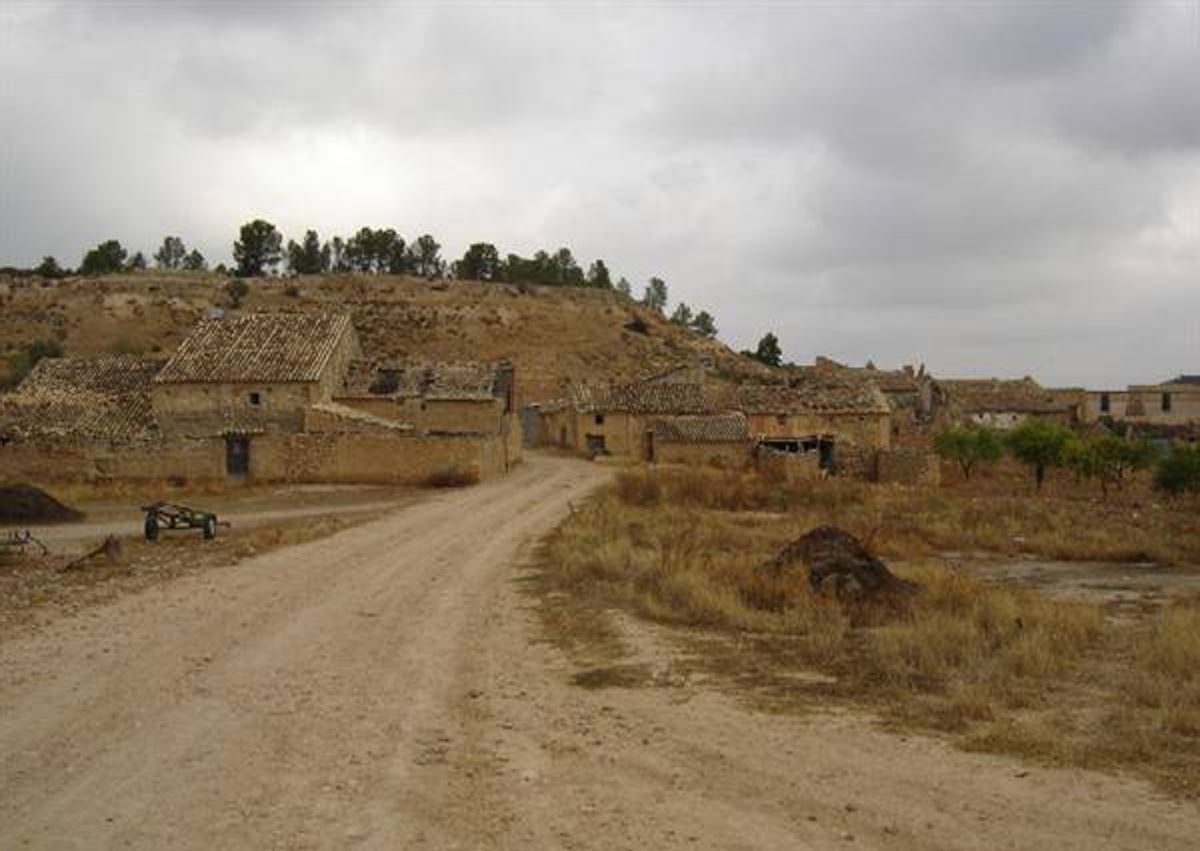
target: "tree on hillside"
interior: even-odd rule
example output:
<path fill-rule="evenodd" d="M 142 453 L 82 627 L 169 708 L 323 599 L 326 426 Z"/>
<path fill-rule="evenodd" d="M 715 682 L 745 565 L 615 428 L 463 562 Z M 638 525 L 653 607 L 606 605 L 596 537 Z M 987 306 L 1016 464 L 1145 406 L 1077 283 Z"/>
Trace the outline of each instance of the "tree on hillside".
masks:
<path fill-rule="evenodd" d="M 467 249 L 462 258 L 454 266 L 454 273 L 457 278 L 468 280 L 496 280 L 500 278 L 502 272 L 500 256 L 495 246 L 490 243 L 474 243 Z"/>
<path fill-rule="evenodd" d="M 428 278 L 433 278 L 440 273 L 442 266 L 440 254 L 440 245 L 430 234 L 424 234 L 417 238 L 410 250 L 408 259 L 411 270 L 417 275 Z"/>
<path fill-rule="evenodd" d="M 584 282 L 584 275 L 570 249 L 566 247 L 560 247 L 551 258 L 553 273 L 553 282 L 561 285 L 574 286 L 581 286 Z"/>
<path fill-rule="evenodd" d="M 225 291 L 229 298 L 231 307 L 235 309 L 240 307 L 244 299 L 249 294 L 249 287 L 245 280 L 239 277 L 235 277 L 226 284 Z"/>
<path fill-rule="evenodd" d="M 80 265 L 80 274 L 88 276 L 96 276 L 115 273 L 123 269 L 128 255 L 126 251 L 117 240 L 107 240 L 86 253 Z"/>
<path fill-rule="evenodd" d="M 207 263 L 203 255 L 197 249 L 192 249 L 182 261 L 182 268 L 188 271 L 203 271 L 207 269 Z"/>
<path fill-rule="evenodd" d="M 290 272 L 299 275 L 312 275 L 321 274 L 329 270 L 330 250 L 328 245 L 322 246 L 318 233 L 311 229 L 306 231 L 302 243 L 298 244 L 292 240 L 288 240 L 287 251 L 287 265 Z"/>
<path fill-rule="evenodd" d="M 771 332 L 767 332 L 758 343 L 755 351 L 744 351 L 741 353 L 769 366 L 777 367 L 782 364 L 782 351 L 777 337 Z"/>
<path fill-rule="evenodd" d="M 257 219 L 243 225 L 240 230 L 240 237 L 233 245 L 233 256 L 237 265 L 236 274 L 240 277 L 258 277 L 274 270 L 280 261 L 282 254 L 282 237 L 274 225 L 262 219 Z"/>
<path fill-rule="evenodd" d="M 1068 429 L 1057 424 L 1028 418 L 1008 434 L 1007 442 L 1009 449 L 1018 460 L 1030 467 L 1033 473 L 1037 489 L 1041 489 L 1048 469 L 1062 465 L 1064 457 L 1064 452 L 1073 438 L 1073 433 Z"/>
<path fill-rule="evenodd" d="M 692 319 L 691 325 L 692 329 L 704 337 L 710 339 L 715 338 L 717 333 L 717 329 L 714 317 L 706 311 L 702 310 Z"/>
<path fill-rule="evenodd" d="M 965 479 L 969 480 L 977 464 L 999 460 L 1003 454 L 1003 442 L 993 430 L 976 426 L 955 426 L 944 431 L 937 435 L 934 443 L 935 449 L 942 458 L 958 463 Z"/>
<path fill-rule="evenodd" d="M 651 277 L 645 289 L 642 301 L 644 305 L 653 309 L 660 313 L 664 312 L 668 298 L 668 291 L 666 283 L 661 278 L 655 277 Z"/>
<path fill-rule="evenodd" d="M 45 278 L 58 278 L 62 277 L 67 273 L 59 265 L 53 256 L 45 256 L 37 267 L 33 270 L 35 274 Z"/>
<path fill-rule="evenodd" d="M 693 320 L 693 315 L 691 309 L 686 303 L 680 302 L 671 315 L 669 321 L 674 324 L 689 328 Z"/>
<path fill-rule="evenodd" d="M 627 297 L 632 297 L 632 288 L 630 282 L 625 277 L 621 277 L 616 284 L 616 291 Z"/>
<path fill-rule="evenodd" d="M 610 273 L 606 264 L 602 259 L 596 259 L 590 266 L 587 277 L 587 284 L 592 287 L 606 289 L 612 289 L 612 283 Z"/>
<path fill-rule="evenodd" d="M 126 268 L 131 271 L 142 270 L 146 269 L 148 264 L 144 255 L 141 251 L 137 251 L 129 260 Z"/>
<path fill-rule="evenodd" d="M 1200 446 L 1190 447 L 1178 444 L 1159 463 L 1155 473 L 1154 485 L 1156 489 L 1173 496 L 1188 494 L 1200 495 Z"/>
<path fill-rule="evenodd" d="M 154 257 L 157 266 L 162 269 L 171 270 L 182 268 L 187 255 L 187 249 L 182 239 L 177 236 L 166 236 L 157 252 L 155 252 Z"/>

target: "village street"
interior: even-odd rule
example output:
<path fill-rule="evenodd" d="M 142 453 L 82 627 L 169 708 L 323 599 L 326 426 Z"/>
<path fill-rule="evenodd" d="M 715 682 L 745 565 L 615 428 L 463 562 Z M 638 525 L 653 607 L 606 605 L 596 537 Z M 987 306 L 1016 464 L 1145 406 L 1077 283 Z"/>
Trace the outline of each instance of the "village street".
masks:
<path fill-rule="evenodd" d="M 960 752 L 937 740 L 884 733 L 856 714 L 802 717 L 756 713 L 705 684 L 663 682 L 645 688 L 586 690 L 570 682 L 576 669 L 558 648 L 542 641 L 523 578 L 534 544 L 608 475 L 600 465 L 534 454 L 510 474 L 475 487 L 439 493 L 331 537 L 268 553 L 228 569 L 190 575 L 67 617 L 31 633 L 0 637 L 0 848 L 144 848 L 612 849 L 616 848 L 1165 849 L 1194 847 L 1200 816 L 1195 805 L 1170 801 L 1138 781 L 1023 765 L 1013 760 Z M 635 627 L 631 653 L 666 654 L 651 628 Z"/>

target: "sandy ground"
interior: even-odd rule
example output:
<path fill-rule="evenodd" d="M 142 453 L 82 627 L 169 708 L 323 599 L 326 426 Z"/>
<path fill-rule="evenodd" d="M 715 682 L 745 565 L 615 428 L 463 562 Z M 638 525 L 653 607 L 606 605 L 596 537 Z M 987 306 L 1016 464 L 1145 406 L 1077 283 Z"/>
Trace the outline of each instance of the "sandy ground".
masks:
<path fill-rule="evenodd" d="M 0 847 L 7 848 L 749 849 L 866 848 L 913 849 L 1191 849 L 1200 833 L 1200 808 L 1158 797 L 1144 783 L 1082 772 L 1028 768 L 1013 760 L 959 752 L 936 740 L 883 733 L 861 715 L 791 716 L 755 713 L 700 683 L 661 677 L 652 688 L 587 690 L 570 683 L 576 668 L 554 646 L 544 643 L 520 578 L 532 545 L 606 474 L 585 462 L 535 457 L 505 480 L 436 496 L 329 538 L 273 552 L 228 569 L 181 578 L 0 642 Z M 663 663 L 654 631 L 640 626 L 630 638 L 637 656 Z"/>

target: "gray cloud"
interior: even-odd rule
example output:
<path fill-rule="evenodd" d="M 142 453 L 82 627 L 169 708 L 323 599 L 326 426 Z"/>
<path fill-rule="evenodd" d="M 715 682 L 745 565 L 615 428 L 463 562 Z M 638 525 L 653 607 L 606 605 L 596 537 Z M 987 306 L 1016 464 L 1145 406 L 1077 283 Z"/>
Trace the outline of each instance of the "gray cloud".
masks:
<path fill-rule="evenodd" d="M 343 234 L 367 222 L 438 234 L 452 253 L 481 238 L 518 252 L 569 244 L 585 263 L 598 256 L 639 285 L 653 273 L 667 278 L 675 297 L 714 311 L 729 342 L 744 347 L 772 327 L 796 360 L 827 352 L 854 362 L 927 360 L 940 373 L 1034 374 L 1057 383 L 1111 384 L 1156 379 L 1200 364 L 1200 13 L 1194 3 L 622 5 L 221 3 L 10 3 L 0 15 L 0 257 L 26 264 L 49 252 L 72 264 L 87 246 L 111 235 L 149 251 L 165 232 L 179 232 L 211 256 L 222 257 L 240 220 L 262 214 L 293 234 L 308 226 Z"/>

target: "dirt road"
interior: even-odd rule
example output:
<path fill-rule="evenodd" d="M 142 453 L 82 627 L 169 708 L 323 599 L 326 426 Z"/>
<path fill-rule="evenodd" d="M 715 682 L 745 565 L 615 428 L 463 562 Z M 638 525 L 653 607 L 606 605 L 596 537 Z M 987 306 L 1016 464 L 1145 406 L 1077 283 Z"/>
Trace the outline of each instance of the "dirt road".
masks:
<path fill-rule="evenodd" d="M 573 668 L 557 649 L 540 642 L 519 577 L 529 546 L 602 478 L 603 471 L 583 462 L 535 457 L 506 479 L 432 498 L 326 539 L 277 551 L 226 570 L 185 577 L 0 643 L 0 848 L 311 848 L 446 849 L 783 848 L 1190 849 L 1200 831 L 1198 808 L 1157 798 L 1144 784 L 1080 772 L 1026 768 L 1011 760 L 961 753 L 933 740 L 886 735 L 853 714 L 823 720 L 754 714 L 700 684 L 664 681 L 658 687 L 588 691 L 570 684 Z M 640 635 L 638 653 L 658 656 L 653 630 Z"/>

